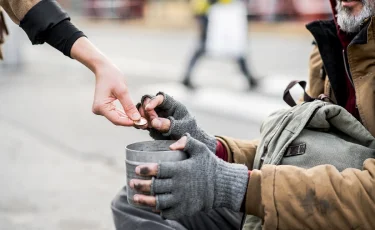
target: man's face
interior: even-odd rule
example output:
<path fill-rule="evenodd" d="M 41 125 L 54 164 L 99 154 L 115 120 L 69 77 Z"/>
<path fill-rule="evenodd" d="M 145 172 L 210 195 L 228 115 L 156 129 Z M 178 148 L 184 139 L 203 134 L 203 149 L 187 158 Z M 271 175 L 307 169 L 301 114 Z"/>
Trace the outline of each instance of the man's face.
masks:
<path fill-rule="evenodd" d="M 375 15 L 375 0 L 337 0 L 337 4 L 336 8 L 337 12 L 337 21 L 341 29 L 342 30 L 349 33 L 354 33 L 359 32 L 361 23 L 363 22 L 363 20 L 374 15 Z"/>

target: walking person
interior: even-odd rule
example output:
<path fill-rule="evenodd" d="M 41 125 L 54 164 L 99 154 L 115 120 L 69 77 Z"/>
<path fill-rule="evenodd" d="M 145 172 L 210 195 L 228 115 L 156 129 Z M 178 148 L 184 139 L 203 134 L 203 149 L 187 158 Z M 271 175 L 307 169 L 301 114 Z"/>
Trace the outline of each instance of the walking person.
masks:
<path fill-rule="evenodd" d="M 197 63 L 199 59 L 203 57 L 206 52 L 207 35 L 209 23 L 209 19 L 208 14 L 210 7 L 214 4 L 229 4 L 234 0 L 218 0 L 220 1 L 212 0 L 194 0 L 194 7 L 193 5 L 195 16 L 199 25 L 199 44 L 190 61 L 182 82 L 186 87 L 190 88 L 194 88 L 191 79 L 193 70 Z M 237 57 L 237 62 L 239 66 L 241 72 L 246 79 L 248 83 L 250 89 L 257 86 L 257 82 L 250 70 L 248 66 L 247 61 L 245 55 L 240 55 L 242 56 Z"/>

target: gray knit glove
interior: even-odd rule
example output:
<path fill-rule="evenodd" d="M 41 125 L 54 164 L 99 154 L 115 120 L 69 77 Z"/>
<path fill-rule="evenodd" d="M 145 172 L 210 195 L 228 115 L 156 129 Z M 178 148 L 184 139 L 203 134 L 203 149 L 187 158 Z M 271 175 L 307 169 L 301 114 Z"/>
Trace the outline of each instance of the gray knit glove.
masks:
<path fill-rule="evenodd" d="M 159 164 L 157 177 L 153 179 L 151 187 L 151 194 L 156 195 L 156 209 L 161 211 L 162 216 L 168 219 L 178 219 L 184 216 L 190 216 L 199 211 L 208 211 L 213 208 L 217 208 L 224 207 L 234 211 L 239 211 L 247 189 L 248 177 L 248 168 L 244 165 L 227 163 L 215 156 L 204 144 L 193 138 L 189 134 L 185 134 L 188 138 L 184 151 L 189 155 L 189 159 L 183 161 L 170 163 L 163 163 Z"/>
<path fill-rule="evenodd" d="M 177 140 L 181 138 L 185 133 L 189 133 L 193 137 L 206 145 L 212 152 L 216 152 L 216 138 L 208 134 L 200 128 L 197 124 L 196 120 L 189 112 L 185 106 L 181 103 L 175 100 L 170 95 L 160 92 L 156 95 L 163 95 L 164 99 L 163 103 L 155 109 L 155 110 L 159 117 L 168 118 L 171 122 L 170 130 L 166 133 L 162 133 L 156 129 L 150 128 L 150 136 L 154 139 L 158 140 L 163 139 L 168 139 Z M 153 98 L 149 94 L 142 97 L 141 103 L 143 104 L 146 98 Z"/>

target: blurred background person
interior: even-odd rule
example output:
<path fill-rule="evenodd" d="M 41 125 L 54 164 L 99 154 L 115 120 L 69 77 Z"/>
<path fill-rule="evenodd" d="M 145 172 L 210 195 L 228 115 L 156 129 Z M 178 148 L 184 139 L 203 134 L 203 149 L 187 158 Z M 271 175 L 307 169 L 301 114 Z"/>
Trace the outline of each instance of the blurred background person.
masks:
<path fill-rule="evenodd" d="M 194 88 L 194 87 L 191 81 L 192 72 L 198 61 L 205 54 L 207 50 L 207 41 L 209 25 L 209 15 L 211 6 L 215 4 L 223 4 L 227 5 L 239 0 L 192 0 L 194 14 L 198 22 L 199 26 L 199 42 L 198 46 L 191 59 L 189 63 L 185 74 L 182 82 L 186 87 L 190 88 Z M 243 75 L 246 79 L 250 89 L 251 89 L 257 86 L 257 81 L 251 72 L 249 67 L 247 63 L 245 54 L 241 54 L 237 59 L 237 62 L 241 71 Z M 225 44 L 228 45 L 235 45 L 233 44 Z M 243 16 L 246 18 L 246 15 Z"/>

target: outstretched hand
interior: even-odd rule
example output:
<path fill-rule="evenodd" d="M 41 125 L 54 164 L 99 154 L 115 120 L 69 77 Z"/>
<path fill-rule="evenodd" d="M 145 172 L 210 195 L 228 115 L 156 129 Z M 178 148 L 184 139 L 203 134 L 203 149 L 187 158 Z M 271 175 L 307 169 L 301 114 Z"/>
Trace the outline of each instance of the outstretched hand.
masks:
<path fill-rule="evenodd" d="M 71 50 L 71 57 L 88 67 L 95 75 L 96 79 L 95 94 L 92 109 L 93 113 L 95 114 L 104 116 L 115 125 L 124 126 L 134 126 L 134 121 L 139 121 L 141 117 L 131 98 L 123 73 L 107 58 L 85 37 L 80 37 L 74 44 Z M 124 109 L 117 108 L 114 102 L 118 99 Z"/>
<path fill-rule="evenodd" d="M 96 76 L 96 81 L 95 94 L 94 101 L 92 109 L 95 114 L 104 116 L 115 125 L 126 126 L 133 126 L 135 121 L 139 120 L 141 117 L 132 100 L 128 89 L 126 85 L 125 80 L 123 74 L 117 67 L 112 64 L 107 64 L 99 69 L 95 74 Z M 123 108 L 124 109 L 116 108 L 115 100 L 119 100 Z"/>

